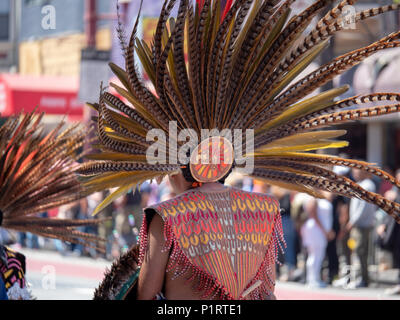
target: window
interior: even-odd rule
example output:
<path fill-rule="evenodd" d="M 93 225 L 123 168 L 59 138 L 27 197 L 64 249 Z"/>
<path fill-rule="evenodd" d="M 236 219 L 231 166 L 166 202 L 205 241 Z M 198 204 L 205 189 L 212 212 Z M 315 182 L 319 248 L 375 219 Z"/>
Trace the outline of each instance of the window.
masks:
<path fill-rule="evenodd" d="M 43 6 L 49 4 L 50 4 L 51 1 L 49 0 L 25 0 L 24 2 L 25 6 Z"/>
<path fill-rule="evenodd" d="M 9 40 L 10 22 L 10 4 L 11 0 L 6 0 L 8 1 L 1 1 L 0 4 L 0 41 L 5 41 Z"/>

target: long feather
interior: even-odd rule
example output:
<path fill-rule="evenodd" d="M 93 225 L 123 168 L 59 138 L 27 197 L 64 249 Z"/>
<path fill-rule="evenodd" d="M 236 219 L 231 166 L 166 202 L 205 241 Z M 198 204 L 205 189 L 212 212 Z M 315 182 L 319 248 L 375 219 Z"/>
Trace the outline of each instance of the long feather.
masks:
<path fill-rule="evenodd" d="M 255 169 L 253 176 L 292 183 L 295 182 L 301 185 L 305 185 L 322 190 L 327 191 L 348 197 L 357 197 L 371 203 L 376 205 L 393 217 L 398 222 L 400 222 L 400 205 L 394 202 L 390 201 L 379 195 L 365 190 L 357 184 L 351 181 L 350 179 L 333 174 L 335 178 L 333 180 L 322 177 L 303 175 L 287 172 L 282 172 L 277 170 L 265 169 Z"/>
<path fill-rule="evenodd" d="M 261 114 L 259 120 L 255 121 L 251 127 L 256 128 L 260 126 L 264 121 L 264 123 L 270 119 L 273 118 L 294 101 L 302 98 L 313 91 L 318 87 L 323 85 L 329 81 L 335 76 L 344 72 L 354 66 L 358 64 L 366 58 L 381 50 L 400 46 L 400 42 L 382 43 L 378 41 L 372 45 L 362 48 L 341 56 L 329 63 L 322 66 L 290 87 L 284 92 L 269 106 Z"/>
<path fill-rule="evenodd" d="M 348 159 L 326 155 L 321 155 L 309 153 L 291 153 L 286 155 L 270 156 L 269 159 L 274 158 L 278 158 L 281 160 L 286 161 L 284 160 L 306 163 L 312 163 L 322 165 L 338 166 L 342 166 L 351 168 L 355 168 L 369 173 L 389 182 L 395 186 L 400 187 L 400 181 L 396 180 L 393 176 L 386 172 L 376 167 L 369 163 L 363 161 Z M 259 161 L 264 161 L 261 157 Z M 254 160 L 257 164 L 258 159 Z"/>
<path fill-rule="evenodd" d="M 325 114 L 330 114 L 342 108 L 348 108 L 357 105 L 367 104 L 372 102 L 389 101 L 400 101 L 400 94 L 392 93 L 375 93 L 371 94 L 351 97 L 352 98 L 347 98 L 332 104 L 319 110 L 305 115 L 295 119 L 262 134 L 255 139 L 255 146 L 256 148 L 269 142 L 272 141 L 278 137 L 282 138 L 299 132 L 298 127 L 300 124 L 305 123 L 310 120 L 316 118 Z"/>
<path fill-rule="evenodd" d="M 259 103 L 269 92 L 268 87 L 264 90 L 260 90 L 260 88 L 264 88 L 265 83 L 266 83 L 277 65 L 282 58 L 282 55 L 287 49 L 299 36 L 303 30 L 304 30 L 319 11 L 332 1 L 326 0 L 328 1 L 319 1 L 305 10 L 296 17 L 294 17 L 282 31 L 275 41 L 270 49 L 263 58 L 249 85 L 248 94 L 245 95 L 244 105 L 249 106 L 257 110 Z"/>

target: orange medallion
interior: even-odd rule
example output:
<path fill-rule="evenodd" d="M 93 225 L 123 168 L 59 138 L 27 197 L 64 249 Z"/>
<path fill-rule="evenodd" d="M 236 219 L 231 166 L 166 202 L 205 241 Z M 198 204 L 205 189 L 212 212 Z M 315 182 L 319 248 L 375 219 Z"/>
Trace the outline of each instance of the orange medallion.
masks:
<path fill-rule="evenodd" d="M 204 183 L 217 181 L 224 177 L 230 170 L 233 164 L 233 148 L 231 143 L 224 137 L 210 137 L 201 142 L 195 149 L 190 158 L 190 168 L 192 176 L 196 181 Z"/>

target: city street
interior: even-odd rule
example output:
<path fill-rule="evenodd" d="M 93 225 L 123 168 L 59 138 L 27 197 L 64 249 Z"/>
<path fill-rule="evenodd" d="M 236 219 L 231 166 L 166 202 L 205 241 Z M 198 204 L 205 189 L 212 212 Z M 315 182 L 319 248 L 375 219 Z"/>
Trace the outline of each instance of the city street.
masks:
<path fill-rule="evenodd" d="M 325 315 L 333 310 L 347 316 L 347 310 L 330 306 L 318 314 L 315 301 L 339 301 L 347 305 L 359 300 L 381 313 L 370 301 L 400 300 L 400 0 L 382 1 L 256 0 L 77 0 L 61 1 L 39 0 L 0 0 L 0 300 L 36 299 L 33 305 L 42 311 L 40 300 L 60 305 L 91 300 L 115 261 L 106 260 L 132 248 L 139 249 L 139 260 L 144 262 L 140 272 L 124 277 L 136 260 L 129 254 L 114 264 L 113 283 L 108 276 L 97 297 L 112 299 L 130 296 L 158 300 L 172 299 L 253 298 L 277 297 L 280 313 L 299 310 L 281 305 L 304 305 L 308 315 Z M 236 304 L 261 305 L 263 317 L 272 317 L 269 308 L 275 301 L 251 301 L 241 301 Z M 164 308 L 153 315 L 177 315 L 163 301 Z M 191 301 L 185 303 L 209 305 L 210 301 Z M 220 306 L 236 303 L 215 301 Z M 138 290 L 131 284 L 139 278 Z M 131 303 L 125 303 L 135 316 Z M 220 315 L 217 307 L 211 315 Z"/>
<path fill-rule="evenodd" d="M 28 281 L 31 285 L 31 290 L 34 296 L 39 300 L 88 300 L 92 299 L 94 290 L 99 284 L 106 269 L 111 266 L 111 262 L 103 260 L 94 260 L 90 258 L 82 258 L 61 256 L 59 253 L 48 251 L 26 250 L 21 250 L 27 256 L 27 277 Z M 379 287 L 375 286 L 366 289 L 348 290 L 329 287 L 324 289 L 311 289 L 302 284 L 290 282 L 278 282 L 276 288 L 276 296 L 278 300 L 400 300 L 400 295 L 396 296 L 388 296 L 384 294 L 385 289 L 384 285 Z"/>
<path fill-rule="evenodd" d="M 26 277 L 31 286 L 32 295 L 39 300 L 89 300 L 93 298 L 93 294 L 95 289 L 99 284 L 106 269 L 111 266 L 111 262 L 104 260 L 96 260 L 84 257 L 75 257 L 63 256 L 56 252 L 46 251 L 28 250 L 19 250 L 26 255 L 27 261 L 27 272 Z"/>

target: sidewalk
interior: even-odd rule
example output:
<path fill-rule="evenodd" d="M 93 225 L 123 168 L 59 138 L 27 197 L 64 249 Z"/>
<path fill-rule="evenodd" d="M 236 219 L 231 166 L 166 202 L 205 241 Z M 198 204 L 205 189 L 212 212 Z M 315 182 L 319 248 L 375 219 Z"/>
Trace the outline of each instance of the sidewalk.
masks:
<path fill-rule="evenodd" d="M 381 285 L 387 285 L 392 286 L 397 284 L 398 282 L 398 270 L 396 269 L 387 269 L 389 270 L 372 272 L 370 273 L 371 279 L 372 281 L 377 283 Z"/>
<path fill-rule="evenodd" d="M 309 288 L 303 284 L 291 282 L 277 282 L 276 287 L 275 294 L 278 300 L 400 300 L 400 295 L 392 296 L 385 295 L 385 287 L 376 287 L 372 286 L 368 288 L 358 289 L 345 289 L 329 287 L 323 289 Z"/>
<path fill-rule="evenodd" d="M 367 288 L 362 288 L 356 289 L 328 286 L 325 288 L 313 288 L 311 289 L 304 284 L 297 282 L 289 282 L 277 281 L 276 290 L 277 299 L 290 300 L 400 300 L 400 295 L 389 295 L 385 294 L 385 290 L 398 284 L 398 270 L 394 269 L 379 271 L 377 266 L 370 266 L 370 286 Z"/>
<path fill-rule="evenodd" d="M 94 259 L 87 257 L 79 257 L 68 255 L 63 256 L 56 251 L 47 250 L 23 249 L 18 248 L 18 251 L 22 253 L 26 256 L 26 278 L 33 296 L 38 300 L 91 300 L 95 290 L 99 285 L 104 276 L 106 269 L 111 267 L 112 262 L 102 259 Z"/>
<path fill-rule="evenodd" d="M 102 259 L 94 259 L 87 257 L 64 256 L 57 252 L 51 251 L 28 249 L 24 248 L 18 250 L 26 256 L 26 262 L 27 276 L 31 272 L 42 272 L 44 267 L 49 266 L 54 267 L 58 275 L 77 278 L 82 278 L 101 281 L 102 280 L 106 269 L 111 267 L 112 263 L 113 262 Z"/>

